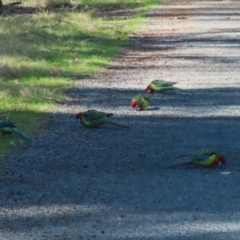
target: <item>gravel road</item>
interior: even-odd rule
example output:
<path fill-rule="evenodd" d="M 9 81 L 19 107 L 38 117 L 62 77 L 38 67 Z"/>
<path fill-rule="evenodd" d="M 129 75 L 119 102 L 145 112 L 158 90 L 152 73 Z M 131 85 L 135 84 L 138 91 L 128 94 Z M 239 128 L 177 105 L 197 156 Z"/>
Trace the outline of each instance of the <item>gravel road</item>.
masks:
<path fill-rule="evenodd" d="M 188 239 L 201 240 L 234 240 L 239 239 L 240 229 L 240 166 L 238 162 L 240 139 L 239 135 L 240 129 L 240 3 L 236 1 L 189 1 L 167 1 L 149 13 L 147 23 L 133 35 L 130 44 L 122 49 L 121 56 L 113 59 L 110 65 L 99 73 L 88 78 L 79 80 L 79 88 L 69 91 L 66 105 L 58 106 L 50 116 L 52 125 L 28 147 L 20 150 L 17 154 L 10 154 L 6 159 L 9 163 L 8 167 L 0 170 L 1 177 L 0 186 L 0 239 L 19 240 L 46 239 L 76 240 L 80 239 L 119 240 L 184 240 Z M 191 168 L 163 169 L 166 164 L 177 161 L 179 155 L 189 153 L 206 147 L 213 148 L 226 154 L 227 163 L 224 168 L 208 169 Z M 128 108 L 132 95 L 143 92 L 148 83 L 157 78 L 179 82 L 176 86 L 187 90 L 164 95 L 156 94 L 152 97 L 151 106 L 148 111 L 138 111 Z M 114 113 L 113 119 L 130 126 L 129 131 L 112 126 L 106 126 L 96 129 L 86 129 L 75 121 L 74 116 L 79 110 L 95 109 Z M 222 171 L 229 171 L 230 175 L 222 175 Z"/>

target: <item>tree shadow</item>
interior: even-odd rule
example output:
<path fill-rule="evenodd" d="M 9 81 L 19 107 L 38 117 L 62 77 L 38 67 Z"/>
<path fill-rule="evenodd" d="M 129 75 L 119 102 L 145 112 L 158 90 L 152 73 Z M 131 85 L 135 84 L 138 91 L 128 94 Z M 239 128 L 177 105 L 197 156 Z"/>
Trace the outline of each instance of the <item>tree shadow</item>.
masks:
<path fill-rule="evenodd" d="M 181 92 L 173 95 L 154 95 L 159 110 L 137 112 L 126 110 L 126 106 L 120 110 L 112 106 L 115 114 L 113 120 L 130 125 L 129 130 L 105 126 L 95 129 L 87 129 L 77 123 L 73 114 L 48 113 L 52 122 L 54 131 L 50 132 L 46 131 L 41 138 L 36 137 L 34 143 L 29 147 L 21 147 L 17 153 L 8 157 L 9 164 L 7 168 L 0 170 L 2 176 L 0 181 L 2 214 L 0 218 L 0 225 L 5 232 L 10 232 L 13 225 L 15 230 L 27 234 L 33 227 L 42 233 L 46 224 L 54 231 L 73 226 L 79 237 L 91 222 L 93 232 L 86 235 L 97 234 L 103 239 L 120 239 L 117 235 L 104 229 L 114 227 L 119 221 L 128 223 L 118 228 L 131 239 L 155 239 L 156 236 L 149 235 L 150 229 L 160 235 L 166 225 L 182 227 L 178 217 L 181 216 L 181 222 L 191 221 L 190 226 L 191 236 L 195 236 L 195 224 L 200 226 L 205 215 L 209 222 L 214 222 L 218 227 L 222 224 L 230 224 L 223 215 L 234 214 L 240 210 L 235 202 L 240 190 L 238 186 L 233 186 L 231 181 L 237 181 L 240 168 L 237 168 L 240 124 L 240 117 L 233 112 L 225 115 L 221 110 L 215 114 L 212 111 L 226 105 L 235 106 L 239 105 L 237 97 L 239 89 L 211 89 L 212 94 L 206 94 L 205 90 L 192 89 L 192 97 L 183 105 Z M 213 148 L 224 153 L 228 164 L 222 168 L 211 169 L 199 168 L 190 168 L 164 169 L 167 164 L 179 161 L 178 156 L 182 154 L 191 153 L 202 148 Z M 128 96 L 136 90 L 112 89 L 121 98 L 117 100 L 123 102 L 129 100 Z M 84 93 L 91 96 L 95 92 L 105 97 L 109 89 L 89 89 Z M 90 107 L 100 110 L 105 106 L 96 99 Z M 131 229 L 137 230 L 141 224 L 141 235 L 132 235 Z M 164 237 L 172 240 L 181 230 L 177 230 L 172 234 Z M 231 171 L 229 176 L 220 175 L 221 171 Z M 79 109 L 89 107 L 75 102 Z M 218 233 L 209 231 L 205 236 L 213 236 Z M 214 102 L 217 95 L 224 101 Z M 162 112 L 162 108 L 168 108 L 170 106 L 172 110 Z M 215 214 L 221 209 L 221 218 Z M 14 211 L 18 211 L 18 216 L 14 215 Z M 197 217 L 192 219 L 192 215 Z"/>
<path fill-rule="evenodd" d="M 148 94 L 147 91 L 143 88 L 139 90 L 138 89 L 108 88 L 95 89 L 91 88 L 73 89 L 69 89 L 68 93 L 72 94 L 72 98 L 68 99 L 66 102 L 70 105 L 75 105 L 83 108 L 89 106 L 90 101 L 94 106 L 97 104 L 102 107 L 116 107 L 120 105 L 113 100 L 116 98 L 125 106 L 128 106 L 133 96 L 139 94 L 147 94 L 151 102 L 150 107 L 158 107 L 161 111 L 161 108 L 171 107 L 175 108 L 179 107 L 186 108 L 195 108 L 199 110 L 206 107 L 206 111 L 210 111 L 216 108 L 223 106 L 240 106 L 240 101 L 238 97 L 240 90 L 240 88 L 236 87 L 222 87 L 220 88 L 213 88 L 191 89 L 186 89 L 182 88 L 174 90 L 169 91 L 164 93 L 158 93 Z M 86 101 L 82 101 L 83 97 Z"/>
<path fill-rule="evenodd" d="M 153 11 L 147 14 L 148 17 L 175 17 L 181 19 L 181 17 L 185 17 L 186 18 L 195 16 L 202 17 L 212 17 L 213 15 L 217 17 L 224 17 L 239 16 L 239 13 L 235 11 L 237 9 L 234 7 L 229 7 L 228 3 L 223 3 L 221 8 L 214 5 L 210 7 L 201 7 L 197 6 L 192 8 L 193 7 L 184 8 L 176 6 L 177 7 L 165 8 L 159 9 L 159 11 Z"/>

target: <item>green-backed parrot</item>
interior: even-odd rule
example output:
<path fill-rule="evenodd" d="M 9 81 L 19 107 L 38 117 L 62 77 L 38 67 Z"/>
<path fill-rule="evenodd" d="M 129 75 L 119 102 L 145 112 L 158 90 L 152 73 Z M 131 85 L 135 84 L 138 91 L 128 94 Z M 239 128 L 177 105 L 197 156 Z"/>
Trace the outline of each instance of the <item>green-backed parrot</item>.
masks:
<path fill-rule="evenodd" d="M 87 110 L 89 111 L 81 112 L 80 112 L 75 116 L 77 120 L 80 120 L 80 123 L 86 127 L 91 127 L 89 128 L 97 127 L 101 125 L 106 124 L 114 125 L 125 128 L 129 128 L 129 127 L 118 123 L 110 120 L 109 117 L 113 116 L 113 114 L 111 113 L 106 113 L 95 110 Z"/>
<path fill-rule="evenodd" d="M 155 92 L 162 93 L 169 90 L 174 90 L 178 89 L 179 90 L 183 90 L 172 86 L 178 82 L 170 82 L 162 80 L 155 80 L 153 81 L 147 86 L 146 90 L 151 93 Z"/>
<path fill-rule="evenodd" d="M 141 94 L 137 94 L 139 95 L 134 96 L 131 101 L 130 104 L 131 107 L 134 108 L 138 106 L 140 110 L 142 110 L 149 106 L 149 98 Z"/>
<path fill-rule="evenodd" d="M 182 156 L 180 157 L 184 160 L 182 162 L 176 163 L 169 166 L 168 168 L 179 166 L 188 165 L 193 165 L 205 167 L 216 167 L 218 166 L 226 163 L 226 160 L 223 154 L 216 152 L 213 150 L 207 149 L 203 149 L 192 154 L 184 156 Z"/>
<path fill-rule="evenodd" d="M 1 132 L 3 136 L 7 135 L 11 136 L 12 134 L 19 137 L 24 140 L 27 141 L 32 141 L 32 140 L 19 131 L 16 126 L 11 120 L 7 118 L 7 119 L 1 122 L 0 123 L 0 132 Z"/>

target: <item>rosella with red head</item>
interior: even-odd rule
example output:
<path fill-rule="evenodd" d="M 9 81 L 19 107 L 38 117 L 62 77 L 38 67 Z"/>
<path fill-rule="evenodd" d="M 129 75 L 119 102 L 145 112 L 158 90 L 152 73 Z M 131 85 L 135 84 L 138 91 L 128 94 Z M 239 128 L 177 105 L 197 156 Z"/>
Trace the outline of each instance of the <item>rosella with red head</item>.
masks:
<path fill-rule="evenodd" d="M 174 87 L 173 85 L 177 83 L 178 82 L 170 82 L 162 80 L 155 80 L 151 82 L 147 87 L 147 89 L 146 87 L 147 92 L 151 93 L 158 92 L 158 93 L 162 93 L 166 91 L 178 89 L 179 88 Z"/>
<path fill-rule="evenodd" d="M 124 125 L 110 120 L 109 117 L 113 116 L 113 114 L 111 113 L 106 113 L 95 110 L 87 110 L 89 111 L 81 112 L 80 112 L 75 116 L 77 120 L 79 120 L 81 124 L 87 127 L 91 128 L 98 127 L 101 125 L 108 124 L 117 126 L 125 128 L 129 128 L 129 127 Z"/>
<path fill-rule="evenodd" d="M 192 165 L 206 167 L 215 167 L 219 166 L 223 164 L 226 164 L 226 160 L 223 154 L 215 152 L 216 151 L 208 149 L 204 149 L 202 150 L 201 150 L 192 154 L 184 156 L 180 156 L 184 159 L 184 161 L 174 164 L 173 164 L 168 167 L 172 167 L 184 165 Z"/>
<path fill-rule="evenodd" d="M 149 99 L 145 96 L 141 94 L 134 96 L 131 101 L 130 104 L 130 105 L 132 108 L 139 107 L 140 110 L 142 110 L 149 106 Z"/>
<path fill-rule="evenodd" d="M 225 164 L 226 164 L 226 160 L 224 156 L 221 154 L 214 160 L 213 166 L 214 165 L 215 166 L 219 166 Z"/>

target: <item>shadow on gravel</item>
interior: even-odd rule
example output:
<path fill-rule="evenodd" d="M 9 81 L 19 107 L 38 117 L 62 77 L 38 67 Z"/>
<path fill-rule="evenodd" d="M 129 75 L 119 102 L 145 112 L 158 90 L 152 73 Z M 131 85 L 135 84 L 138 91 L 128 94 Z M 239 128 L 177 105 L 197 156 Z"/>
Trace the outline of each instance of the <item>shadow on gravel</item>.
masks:
<path fill-rule="evenodd" d="M 69 93 L 77 93 L 74 97 L 66 102 L 70 105 L 77 105 L 78 110 L 82 107 L 88 107 L 90 99 L 94 97 L 98 100 L 94 101 L 92 105 L 97 107 L 98 105 L 102 107 L 107 106 L 114 109 L 121 107 L 129 106 L 131 100 L 133 96 L 140 93 L 149 97 L 152 107 L 159 107 L 160 109 L 163 107 L 181 107 L 185 108 L 187 112 L 191 113 L 193 107 L 199 110 L 202 108 L 202 111 L 213 111 L 213 114 L 220 106 L 240 106 L 240 101 L 239 97 L 240 91 L 240 87 L 223 87 L 219 88 L 214 88 L 190 89 L 186 89 L 170 91 L 163 94 L 157 93 L 152 94 L 148 94 L 145 90 L 131 89 L 125 89 L 117 88 L 119 89 L 108 88 L 94 89 L 88 88 L 80 89 L 76 92 L 74 89 L 69 91 Z M 117 99 L 123 104 L 122 106 L 113 99 Z M 178 87 L 178 83 L 174 86 Z M 198 112 L 201 114 L 204 112 Z"/>
<path fill-rule="evenodd" d="M 134 49 L 140 49 L 148 51 L 152 51 L 171 50 L 179 48 L 184 48 L 182 47 L 176 46 L 176 44 L 187 43 L 195 43 L 210 44 L 209 48 L 210 47 L 215 48 L 219 47 L 219 45 L 224 44 L 240 44 L 240 39 L 237 39 L 233 37 L 217 36 L 213 36 L 213 32 L 202 32 L 204 33 L 197 33 L 193 34 L 189 33 L 185 34 L 178 34 L 176 37 L 176 34 L 172 35 L 171 36 L 162 38 L 162 40 L 160 36 L 158 39 L 149 37 L 149 38 L 144 37 L 142 38 L 138 37 L 132 38 L 140 44 L 136 46 L 135 45 Z M 199 48 L 206 47 L 206 46 L 202 45 L 204 46 L 199 46 Z M 236 48 L 236 46 L 231 46 L 232 49 Z M 207 51 L 205 56 L 209 56 L 209 52 L 208 54 Z M 201 36 L 202 34 L 206 34 L 206 36 Z M 220 33 L 224 34 L 224 31 Z M 228 30 L 226 33 L 229 32 Z M 227 56 L 224 57 L 227 58 Z"/>
<path fill-rule="evenodd" d="M 185 19 L 188 17 L 196 16 L 199 17 L 213 17 L 213 15 L 217 17 L 225 17 L 238 16 L 240 15 L 237 11 L 236 13 L 236 8 L 233 8 L 228 6 L 220 7 L 213 6 L 211 7 L 201 7 L 187 8 L 173 7 L 168 9 L 164 7 L 161 11 L 157 11 L 151 12 L 146 16 L 151 17 L 175 17 L 179 19 Z"/>
<path fill-rule="evenodd" d="M 213 222 L 218 226 L 222 224 L 229 224 L 225 218 L 220 219 L 214 214 L 220 210 L 222 214 L 226 213 L 239 214 L 240 208 L 234 203 L 240 192 L 239 186 L 232 186 L 232 180 L 238 178 L 240 167 L 235 165 L 238 161 L 239 149 L 240 116 L 234 115 L 234 111 L 227 113 L 221 111 L 221 106 L 238 107 L 239 103 L 238 97 L 239 89 L 232 88 L 216 89 L 189 90 L 194 98 L 187 98 L 185 93 L 154 95 L 155 105 L 160 107 L 159 114 L 146 110 L 146 115 L 137 115 L 133 109 L 132 115 L 124 116 L 124 110 L 112 118 L 117 121 L 129 124 L 130 130 L 107 126 L 96 129 L 86 129 L 77 123 L 72 114 L 65 115 L 55 114 L 50 116 L 56 126 L 54 133 L 46 133 L 47 137 L 44 141 L 38 138 L 26 155 L 28 159 L 22 160 L 25 156 L 25 148 L 19 150 L 19 154 L 11 159 L 9 167 L 1 169 L 0 190 L 0 204 L 2 208 L 0 215 L 0 226 L 3 231 L 12 231 L 27 232 L 32 230 L 32 225 L 36 231 L 45 231 L 46 226 L 51 231 L 63 231 L 68 227 L 73 227 L 80 237 L 86 226 L 92 225 L 96 232 L 89 233 L 89 237 L 97 232 L 100 239 L 118 239 L 113 232 L 109 233 L 104 230 L 108 226 L 118 226 L 122 222 L 128 223 L 118 228 L 126 232 L 129 239 L 155 239 L 157 236 L 137 236 L 131 237 L 132 231 L 142 225 L 140 230 L 149 231 L 156 228 L 163 229 L 166 224 L 175 225 L 182 221 L 191 221 L 191 227 L 202 222 L 194 217 L 194 213 L 204 213 L 208 215 L 207 222 Z M 169 169 L 163 169 L 167 164 L 178 161 L 178 156 L 198 150 L 206 147 L 215 148 L 225 154 L 228 162 L 226 167 L 214 169 L 185 168 Z M 129 102 L 129 98 L 136 90 L 119 90 L 111 90 L 123 101 Z M 106 97 L 109 89 L 97 89 L 99 95 Z M 84 94 L 91 96 L 96 93 L 96 89 L 84 90 Z M 102 108 L 102 101 L 93 102 L 95 109 Z M 232 172 L 229 176 L 219 175 L 222 170 Z M 217 202 L 211 200 L 213 194 L 218 194 L 219 198 Z M 149 221 L 160 222 L 155 226 L 149 226 Z M 167 112 L 160 109 L 165 107 L 173 109 Z M 71 140 L 65 137 L 66 132 L 72 136 Z M 224 100 L 218 103 L 218 95 Z M 117 107 L 110 102 L 110 107 Z M 219 180 L 213 183 L 212 178 Z M 172 218 L 167 217 L 171 212 Z M 182 100 L 186 97 L 186 103 Z M 80 104 L 75 102 L 76 106 Z"/>

